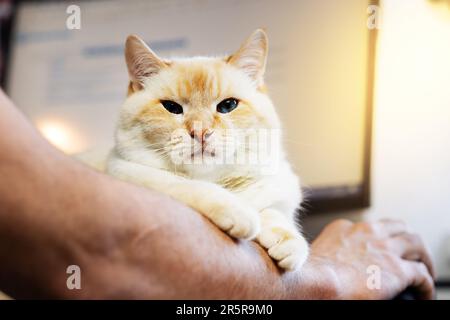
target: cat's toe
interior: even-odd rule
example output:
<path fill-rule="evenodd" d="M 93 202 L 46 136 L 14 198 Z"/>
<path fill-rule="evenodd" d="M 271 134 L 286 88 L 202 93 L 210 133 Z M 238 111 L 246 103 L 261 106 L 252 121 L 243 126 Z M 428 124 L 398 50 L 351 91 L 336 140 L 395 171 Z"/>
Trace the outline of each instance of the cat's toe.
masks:
<path fill-rule="evenodd" d="M 216 213 L 212 219 L 215 224 L 220 228 L 225 231 L 231 236 L 235 238 L 242 239 L 254 239 L 260 230 L 260 223 L 259 216 L 256 211 L 249 207 L 243 206 L 233 205 L 231 206 L 224 207 Z"/>
<path fill-rule="evenodd" d="M 308 254 L 298 254 L 296 255 L 291 255 L 278 262 L 278 266 L 283 269 L 292 271 L 298 268 L 301 268 L 305 262 L 307 258 Z"/>
<path fill-rule="evenodd" d="M 233 225 L 228 231 L 229 234 L 234 237 L 240 239 L 246 239 L 250 240 L 256 237 L 260 230 L 260 222 L 258 214 L 250 208 L 235 208 L 233 213 L 234 221 Z"/>
<path fill-rule="evenodd" d="M 268 250 L 269 255 L 275 260 L 278 261 L 278 266 L 283 269 L 292 270 L 299 268 L 304 264 L 308 256 L 309 250 L 308 245 L 306 241 L 302 236 L 294 238 L 283 240 Z"/>
<path fill-rule="evenodd" d="M 235 238 L 242 239 L 251 240 L 255 238 L 259 231 L 259 227 L 258 224 L 249 220 L 244 222 L 242 221 L 235 223 L 232 228 L 228 230 L 228 232 L 231 236 Z"/>
<path fill-rule="evenodd" d="M 306 240 L 299 234 L 294 233 L 281 228 L 267 228 L 261 232 L 258 238 L 259 243 L 268 250 L 268 254 L 272 259 L 276 260 L 279 267 L 284 269 L 291 270 L 301 267 L 307 259 L 309 251 L 309 246 Z"/>

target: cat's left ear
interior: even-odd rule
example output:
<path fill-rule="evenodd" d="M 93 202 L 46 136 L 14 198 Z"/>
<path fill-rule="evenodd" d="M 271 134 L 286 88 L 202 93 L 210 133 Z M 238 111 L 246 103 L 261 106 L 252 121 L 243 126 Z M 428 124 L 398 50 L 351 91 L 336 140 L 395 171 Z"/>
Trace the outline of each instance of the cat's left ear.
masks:
<path fill-rule="evenodd" d="M 125 48 L 125 56 L 131 83 L 130 87 L 135 91 L 141 90 L 143 87 L 145 79 L 146 79 L 159 72 L 163 68 L 168 65 L 154 53 L 145 43 L 145 42 L 135 35 L 129 35 L 126 41 Z"/>
<path fill-rule="evenodd" d="M 258 29 L 253 32 L 241 46 L 238 51 L 229 57 L 228 56 L 227 62 L 233 65 L 241 70 L 253 80 L 255 81 L 258 86 L 263 84 L 263 78 L 265 70 L 268 52 L 268 38 L 266 32 L 262 29 Z"/>

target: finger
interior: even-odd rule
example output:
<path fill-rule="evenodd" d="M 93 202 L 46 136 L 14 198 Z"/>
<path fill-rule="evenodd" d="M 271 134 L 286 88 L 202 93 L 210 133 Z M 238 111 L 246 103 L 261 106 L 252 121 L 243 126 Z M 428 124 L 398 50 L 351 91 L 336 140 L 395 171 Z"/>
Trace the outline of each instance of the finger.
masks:
<path fill-rule="evenodd" d="M 408 233 L 403 233 L 391 238 L 387 240 L 389 249 L 404 259 L 412 261 L 419 261 L 424 263 L 432 277 L 435 278 L 435 270 L 431 255 L 422 240 L 421 237 L 416 234 Z"/>
<path fill-rule="evenodd" d="M 435 295 L 434 283 L 432 278 L 428 271 L 427 267 L 423 263 L 419 262 L 405 261 L 406 265 L 406 268 L 405 272 L 408 277 L 409 282 L 409 286 L 416 292 L 419 299 L 434 299 Z"/>
<path fill-rule="evenodd" d="M 394 236 L 403 233 L 408 232 L 408 228 L 405 222 L 398 220 L 385 218 L 376 222 L 378 228 L 382 231 L 385 236 Z"/>

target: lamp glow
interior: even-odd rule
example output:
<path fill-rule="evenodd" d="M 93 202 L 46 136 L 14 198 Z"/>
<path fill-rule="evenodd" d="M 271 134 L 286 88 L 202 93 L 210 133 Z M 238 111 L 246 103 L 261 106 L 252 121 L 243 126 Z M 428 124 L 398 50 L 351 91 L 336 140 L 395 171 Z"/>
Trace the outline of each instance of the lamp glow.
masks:
<path fill-rule="evenodd" d="M 44 120 L 37 123 L 37 128 L 41 133 L 49 142 L 62 151 L 69 154 L 74 153 L 80 151 L 78 140 L 72 128 L 62 121 L 58 120 Z"/>

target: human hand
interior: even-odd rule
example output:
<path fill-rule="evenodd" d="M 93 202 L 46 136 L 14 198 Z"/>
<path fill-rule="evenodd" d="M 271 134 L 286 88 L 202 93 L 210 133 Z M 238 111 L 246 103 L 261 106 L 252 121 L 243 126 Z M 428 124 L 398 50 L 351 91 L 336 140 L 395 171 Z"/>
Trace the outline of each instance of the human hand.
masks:
<path fill-rule="evenodd" d="M 406 225 L 400 221 L 386 219 L 375 222 L 367 222 L 355 223 L 345 220 L 338 220 L 328 225 L 311 245 L 311 263 L 327 264 L 335 271 L 336 281 L 338 285 L 338 297 L 344 299 L 392 299 L 408 287 L 412 288 L 420 299 L 432 299 L 434 295 L 434 289 L 433 278 L 435 274 L 434 267 L 430 255 L 420 237 L 416 234 L 408 232 Z M 368 283 L 369 277 L 379 270 L 379 286 L 372 286 Z"/>

